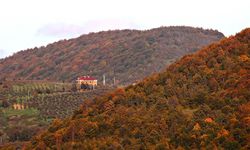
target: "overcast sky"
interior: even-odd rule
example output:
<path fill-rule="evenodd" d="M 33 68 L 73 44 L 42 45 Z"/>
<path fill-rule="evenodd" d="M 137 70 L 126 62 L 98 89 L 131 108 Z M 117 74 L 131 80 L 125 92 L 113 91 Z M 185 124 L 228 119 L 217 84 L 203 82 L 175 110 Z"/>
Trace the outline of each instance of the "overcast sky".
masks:
<path fill-rule="evenodd" d="M 62 39 L 67 39 L 91 32 L 95 32 L 103 30 L 114 29 L 148 29 L 163 26 L 182 25 L 206 28 L 207 29 L 216 29 L 228 36 L 236 33 L 247 27 L 250 27 L 250 0 L 122 0 L 36 0 L 0 0 L 0 59 L 17 51 L 40 46 Z"/>

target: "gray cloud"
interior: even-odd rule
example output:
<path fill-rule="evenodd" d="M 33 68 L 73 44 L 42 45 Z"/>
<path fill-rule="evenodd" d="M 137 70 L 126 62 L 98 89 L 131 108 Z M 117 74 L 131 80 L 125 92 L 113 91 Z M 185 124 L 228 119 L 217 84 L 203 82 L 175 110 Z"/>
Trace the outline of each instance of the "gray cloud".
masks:
<path fill-rule="evenodd" d="M 95 20 L 89 21 L 85 23 L 80 25 L 76 24 L 58 23 L 53 23 L 43 26 L 37 31 L 37 35 L 42 36 L 61 37 L 65 37 L 65 38 L 69 37 L 78 36 L 85 33 L 94 32 L 113 29 L 137 29 L 138 27 L 134 22 L 129 20 L 115 19 L 104 19 L 102 20 Z"/>
<path fill-rule="evenodd" d="M 42 27 L 37 31 L 37 35 L 48 36 L 60 37 L 65 36 L 73 36 L 77 34 L 81 33 L 85 30 L 80 26 L 72 24 L 58 23 L 51 23 L 53 24 L 48 24 Z"/>

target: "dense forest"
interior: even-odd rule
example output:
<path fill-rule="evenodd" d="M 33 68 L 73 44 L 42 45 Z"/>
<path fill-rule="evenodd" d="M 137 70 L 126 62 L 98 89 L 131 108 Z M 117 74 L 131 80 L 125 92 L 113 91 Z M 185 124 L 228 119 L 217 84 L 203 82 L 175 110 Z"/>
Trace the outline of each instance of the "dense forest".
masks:
<path fill-rule="evenodd" d="M 250 29 L 246 29 L 241 32 L 228 38 L 204 48 L 194 54 L 184 56 L 182 59 L 171 65 L 164 71 L 158 74 L 155 74 L 134 85 L 119 89 L 104 96 L 85 101 L 70 119 L 62 120 L 55 120 L 47 130 L 33 138 L 29 144 L 25 145 L 24 149 L 117 149 L 215 149 L 250 149 L 250 135 L 250 75 Z"/>
<path fill-rule="evenodd" d="M 166 65 L 171 63 L 182 56 L 186 54 L 192 53 L 204 46 L 219 40 L 225 36 L 221 33 L 213 30 L 205 30 L 200 28 L 184 27 L 163 27 L 144 31 L 134 30 L 124 30 L 106 31 L 84 35 L 74 39 L 67 40 L 63 40 L 41 47 L 21 51 L 7 58 L 0 60 L 0 79 L 21 80 L 40 80 L 61 81 L 70 81 L 75 80 L 78 76 L 89 75 L 96 77 L 100 80 L 104 74 L 106 75 L 108 84 L 110 84 L 114 77 L 116 78 L 116 83 L 120 85 L 125 85 L 130 84 L 160 70 L 164 69 Z"/>

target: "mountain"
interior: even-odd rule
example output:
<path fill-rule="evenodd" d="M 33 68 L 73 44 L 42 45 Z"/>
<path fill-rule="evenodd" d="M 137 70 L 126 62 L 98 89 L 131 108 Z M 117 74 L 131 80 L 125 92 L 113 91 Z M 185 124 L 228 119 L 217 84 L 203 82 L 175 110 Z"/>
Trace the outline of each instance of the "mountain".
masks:
<path fill-rule="evenodd" d="M 178 58 L 186 54 L 192 53 L 204 46 L 219 40 L 225 36 L 221 33 L 213 30 L 205 30 L 200 28 L 184 27 L 163 27 L 145 31 L 133 30 L 124 30 L 106 31 L 84 35 L 74 39 L 67 40 L 63 40 L 50 44 L 45 47 L 30 49 L 19 52 L 10 57 L 0 60 L 0 79 L 3 78 L 18 80 L 17 79 L 61 81 L 74 81 L 78 76 L 89 75 L 93 76 L 101 80 L 103 75 L 105 74 L 109 85 L 115 76 L 117 83 L 127 85 L 143 78 L 153 73 L 164 69 L 166 65 L 174 61 Z"/>
<path fill-rule="evenodd" d="M 30 144 L 26 145 L 25 149 L 45 149 L 45 147 L 53 149 L 144 149 L 249 149 L 250 139 L 249 129 L 250 125 L 250 79 L 250 28 L 228 38 L 204 48 L 194 54 L 185 56 L 159 74 L 155 74 L 134 85 L 119 89 L 104 96 L 90 100 L 85 101 L 79 110 L 75 112 L 72 118 L 64 120 L 55 120 L 51 126 L 45 131 L 39 135 L 33 138 Z"/>

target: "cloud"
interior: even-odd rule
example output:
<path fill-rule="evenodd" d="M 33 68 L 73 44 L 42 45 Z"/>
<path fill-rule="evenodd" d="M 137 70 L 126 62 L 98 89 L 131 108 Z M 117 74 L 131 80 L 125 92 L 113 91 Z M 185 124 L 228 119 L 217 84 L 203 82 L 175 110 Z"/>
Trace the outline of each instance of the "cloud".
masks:
<path fill-rule="evenodd" d="M 75 36 L 73 35 L 78 34 L 84 31 L 82 27 L 77 25 L 72 24 L 58 23 L 51 23 L 53 24 L 48 24 L 44 26 L 39 29 L 38 28 L 37 35 L 46 36 L 60 37 L 65 36 Z"/>
<path fill-rule="evenodd" d="M 120 19 L 103 19 L 99 20 L 94 20 L 86 22 L 83 24 L 78 24 L 58 23 L 51 23 L 43 26 L 37 31 L 36 35 L 42 36 L 59 37 L 66 37 L 64 38 L 78 36 L 82 34 L 85 34 L 91 32 L 95 32 L 107 30 L 122 29 L 137 29 L 138 27 L 133 21 Z"/>

